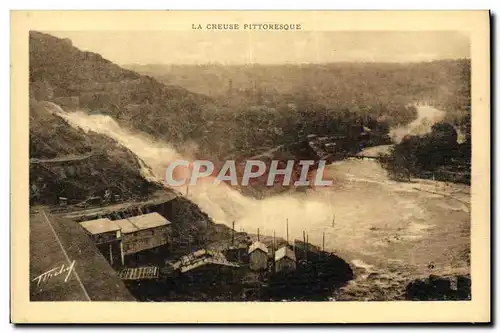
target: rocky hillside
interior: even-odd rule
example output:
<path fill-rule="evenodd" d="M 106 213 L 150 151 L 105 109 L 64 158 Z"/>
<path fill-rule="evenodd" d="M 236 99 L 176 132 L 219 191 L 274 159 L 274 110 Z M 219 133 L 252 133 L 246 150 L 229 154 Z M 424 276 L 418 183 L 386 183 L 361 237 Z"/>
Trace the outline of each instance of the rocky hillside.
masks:
<path fill-rule="evenodd" d="M 99 196 L 103 198 L 107 196 L 113 201 L 116 195 L 121 200 L 140 197 L 149 195 L 160 188 L 159 184 L 150 183 L 141 175 L 139 162 L 132 153 L 109 138 L 96 133 L 85 133 L 72 127 L 61 118 L 49 112 L 51 104 L 44 102 L 39 102 L 32 100 L 30 106 L 30 199 L 31 203 L 55 204 L 59 197 L 67 197 L 70 203 L 78 203 L 89 197 Z"/>
<path fill-rule="evenodd" d="M 82 51 L 74 47 L 69 39 L 60 39 L 44 33 L 32 31 L 29 38 L 30 128 L 30 197 L 32 203 L 56 203 L 59 197 L 66 197 L 70 202 L 80 202 L 90 197 L 130 199 L 148 195 L 162 187 L 146 180 L 141 174 L 140 162 L 134 154 L 107 137 L 96 133 L 86 133 L 73 127 L 49 110 L 56 104 L 65 111 L 80 110 L 110 115 L 123 126 L 143 131 L 173 144 L 195 139 L 199 135 L 203 105 L 210 105 L 209 97 L 191 93 L 181 88 L 162 84 L 153 79 L 122 68 L 95 53 Z"/>
<path fill-rule="evenodd" d="M 30 94 L 38 100 L 51 100 L 67 108 L 79 108 L 113 116 L 123 125 L 141 130 L 172 143 L 182 142 L 200 137 L 203 108 L 210 104 L 210 99 L 205 96 L 192 93 L 182 88 L 162 84 L 152 78 L 124 69 L 95 53 L 82 51 L 72 45 L 69 39 L 61 39 L 39 32 L 30 32 Z"/>

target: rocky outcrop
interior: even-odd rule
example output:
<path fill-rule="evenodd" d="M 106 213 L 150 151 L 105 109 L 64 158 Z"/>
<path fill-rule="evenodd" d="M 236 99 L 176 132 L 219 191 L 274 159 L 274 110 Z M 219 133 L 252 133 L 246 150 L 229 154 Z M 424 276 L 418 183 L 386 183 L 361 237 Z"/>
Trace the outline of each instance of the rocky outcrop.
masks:
<path fill-rule="evenodd" d="M 405 300 L 412 300 L 423 301 L 426 300 L 471 300 L 471 280 L 469 275 L 441 276 L 433 275 L 429 275 L 429 277 L 424 279 L 417 279 L 407 284 L 405 291 Z"/>

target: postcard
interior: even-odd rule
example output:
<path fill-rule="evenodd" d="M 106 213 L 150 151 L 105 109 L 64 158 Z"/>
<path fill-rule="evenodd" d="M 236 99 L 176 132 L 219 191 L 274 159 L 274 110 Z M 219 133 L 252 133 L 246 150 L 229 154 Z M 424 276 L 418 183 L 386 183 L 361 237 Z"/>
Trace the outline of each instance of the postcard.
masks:
<path fill-rule="evenodd" d="M 11 125 L 12 131 L 11 176 L 11 321 L 18 323 L 351 323 L 490 322 L 490 88 L 489 11 L 12 11 L 11 16 Z"/>

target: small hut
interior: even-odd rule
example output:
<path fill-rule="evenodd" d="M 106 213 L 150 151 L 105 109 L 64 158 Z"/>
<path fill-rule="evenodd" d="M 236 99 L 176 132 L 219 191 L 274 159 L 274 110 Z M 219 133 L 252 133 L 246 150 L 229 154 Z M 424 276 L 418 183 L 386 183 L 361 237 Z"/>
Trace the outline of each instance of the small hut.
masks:
<path fill-rule="evenodd" d="M 299 262 L 303 260 L 307 261 L 316 260 L 320 258 L 322 253 L 321 248 L 315 245 L 308 243 L 305 241 L 298 240 L 294 240 L 294 247 L 297 261 L 299 261 Z"/>
<path fill-rule="evenodd" d="M 266 245 L 259 241 L 255 241 L 248 249 L 249 261 L 249 266 L 251 270 L 258 271 L 267 269 L 268 255 L 268 249 Z"/>
<path fill-rule="evenodd" d="M 195 281 L 200 284 L 209 284 L 213 282 L 219 283 L 224 280 L 228 281 L 232 278 L 234 269 L 239 267 L 238 263 L 229 262 L 221 252 L 208 250 L 204 249 L 200 249 L 195 252 L 191 253 L 180 258 L 176 261 L 168 264 L 169 268 L 181 274 L 188 279 L 188 281 L 194 282 Z"/>
<path fill-rule="evenodd" d="M 121 260 L 121 264 L 124 265 L 123 257 L 123 253 L 121 240 L 122 236 L 120 227 L 108 218 L 103 218 L 81 222 L 80 226 L 85 229 L 95 243 L 97 247 L 110 263 L 112 265 Z"/>
<path fill-rule="evenodd" d="M 296 269 L 296 257 L 294 251 L 293 251 L 288 247 L 282 247 L 275 252 L 275 269 L 276 273 L 281 272 L 286 272 L 295 271 Z"/>
<path fill-rule="evenodd" d="M 167 245 L 171 229 L 171 222 L 158 213 L 155 212 L 112 221 L 120 227 L 122 235 L 123 251 L 123 255 L 131 255 L 146 250 L 152 250 Z"/>
<path fill-rule="evenodd" d="M 235 262 L 248 262 L 248 244 L 243 242 L 235 245 L 231 245 L 226 249 L 223 252 L 226 257 L 228 261 Z"/>

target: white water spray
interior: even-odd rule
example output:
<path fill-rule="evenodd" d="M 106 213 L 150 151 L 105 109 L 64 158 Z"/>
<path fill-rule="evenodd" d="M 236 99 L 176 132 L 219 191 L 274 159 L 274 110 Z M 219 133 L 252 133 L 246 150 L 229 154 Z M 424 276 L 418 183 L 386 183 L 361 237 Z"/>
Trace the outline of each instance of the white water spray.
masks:
<path fill-rule="evenodd" d="M 446 114 L 444 111 L 435 108 L 429 105 L 423 105 L 417 104 L 415 106 L 417 110 L 418 115 L 416 119 L 407 125 L 391 129 L 390 134 L 391 138 L 397 143 L 401 142 L 402 139 L 407 135 L 418 135 L 420 136 L 431 132 L 433 125 L 443 120 Z"/>
<path fill-rule="evenodd" d="M 331 207 L 326 203 L 318 200 L 310 199 L 306 200 L 288 195 L 277 196 L 262 200 L 247 197 L 224 182 L 216 185 L 211 181 L 207 181 L 180 190 L 188 194 L 188 198 L 196 204 L 216 222 L 231 226 L 234 220 L 236 224 L 236 229 L 242 229 L 251 233 L 256 233 L 258 227 L 263 234 L 271 235 L 275 231 L 277 236 L 285 237 L 286 233 L 286 218 L 289 223 L 289 233 L 291 237 L 301 237 L 303 228 L 307 229 L 307 222 L 312 224 L 324 222 L 330 218 Z M 133 152 L 150 167 L 153 173 L 149 178 L 154 177 L 155 181 L 163 182 L 165 169 L 172 161 L 180 159 L 190 159 L 180 155 L 170 144 L 153 139 L 146 135 L 130 131 L 121 127 L 114 119 L 109 116 L 97 114 L 90 115 L 85 112 L 66 112 L 53 103 L 45 102 L 45 109 L 63 118 L 72 126 L 87 131 L 92 131 L 103 134 L 113 139 Z M 148 174 L 149 168 L 145 167 L 142 174 Z"/>
<path fill-rule="evenodd" d="M 323 233 L 325 234 L 325 249 L 334 251 L 345 258 L 362 259 L 372 265 L 384 265 L 387 258 L 399 259 L 403 254 L 392 251 L 390 245 L 396 234 L 401 241 L 412 241 L 433 229 L 413 229 L 414 223 L 435 225 L 449 212 L 444 207 L 441 217 L 438 213 L 428 214 L 424 205 L 430 194 L 412 189 L 414 185 L 389 181 L 385 170 L 375 160 L 345 160 L 328 166 L 325 171 L 327 179 L 335 179 L 333 186 L 309 190 L 305 193 L 291 192 L 259 200 L 242 195 L 239 191 L 225 183 L 201 182 L 194 186 L 190 186 L 188 198 L 196 204 L 216 222 L 231 226 L 234 220 L 236 230 L 243 230 L 249 233 L 257 233 L 257 227 L 263 235 L 272 235 L 274 231 L 278 237 L 286 238 L 286 222 L 288 218 L 290 241 L 301 239 L 303 230 L 307 233 L 311 243 L 321 246 Z M 84 112 L 66 112 L 51 103 L 44 106 L 51 112 L 67 120 L 70 125 L 87 131 L 91 130 L 109 136 L 132 151 L 150 167 L 156 179 L 162 181 L 165 168 L 174 159 L 191 159 L 180 154 L 169 144 L 155 140 L 146 135 L 123 128 L 110 117 L 102 115 L 90 115 Z"/>

